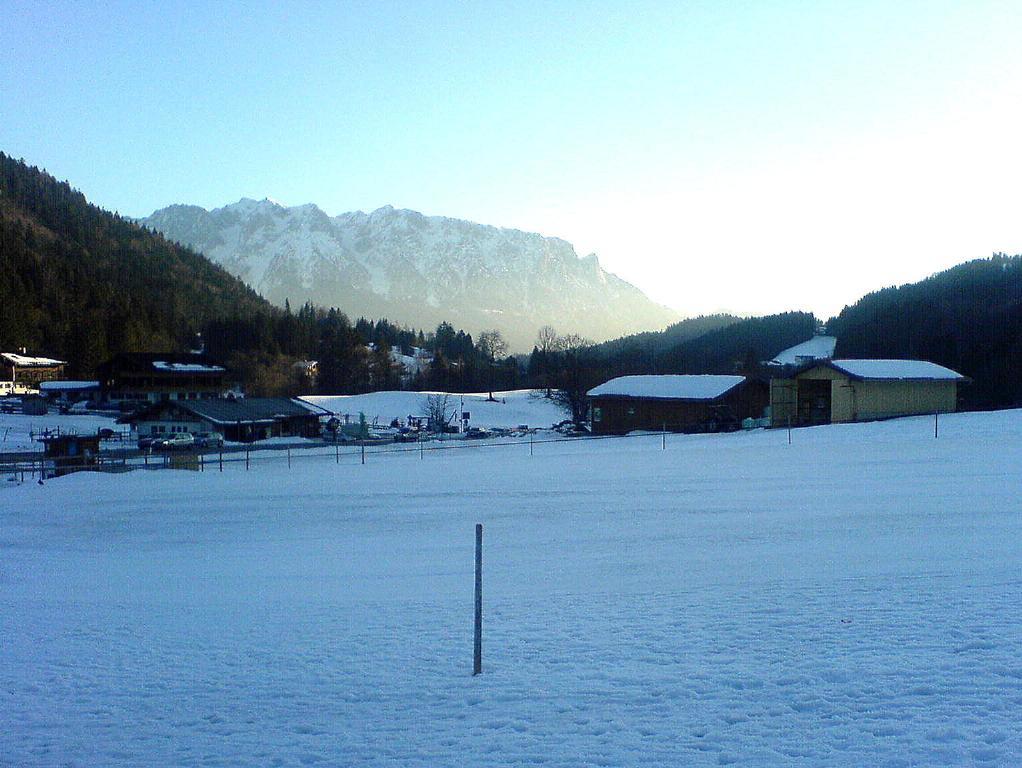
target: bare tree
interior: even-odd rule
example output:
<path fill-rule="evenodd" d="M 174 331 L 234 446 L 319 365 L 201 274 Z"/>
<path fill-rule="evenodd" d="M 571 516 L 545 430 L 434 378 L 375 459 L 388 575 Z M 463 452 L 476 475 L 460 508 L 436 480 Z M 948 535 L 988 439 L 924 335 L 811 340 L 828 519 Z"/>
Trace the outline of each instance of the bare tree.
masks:
<path fill-rule="evenodd" d="M 427 396 L 425 402 L 425 411 L 434 432 L 442 433 L 444 429 L 454 418 L 457 412 L 456 405 L 452 402 L 449 393 L 434 393 Z"/>
<path fill-rule="evenodd" d="M 499 330 L 493 329 L 484 331 L 480 334 L 477 344 L 478 351 L 488 362 L 488 368 L 489 400 L 494 401 L 492 390 L 493 371 L 497 358 L 505 356 L 508 350 L 508 345 Z"/>
<path fill-rule="evenodd" d="M 595 370 L 588 354 L 593 343 L 578 334 L 569 334 L 559 338 L 560 350 L 561 368 L 557 375 L 556 388 L 553 394 L 553 399 L 571 412 L 572 421 L 578 425 L 585 421 L 588 410 L 588 390 L 597 383 L 599 372 Z"/>
<path fill-rule="evenodd" d="M 543 379 L 546 386 L 546 397 L 550 398 L 552 394 L 550 381 L 554 366 L 553 355 L 561 349 L 561 340 L 554 328 L 549 325 L 543 325 L 537 333 L 536 347 L 539 354 L 539 360 Z"/>

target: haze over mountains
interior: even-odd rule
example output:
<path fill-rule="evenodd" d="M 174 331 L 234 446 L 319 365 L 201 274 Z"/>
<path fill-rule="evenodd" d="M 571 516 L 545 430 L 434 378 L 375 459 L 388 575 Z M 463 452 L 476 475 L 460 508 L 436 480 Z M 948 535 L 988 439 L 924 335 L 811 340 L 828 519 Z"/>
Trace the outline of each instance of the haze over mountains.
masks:
<path fill-rule="evenodd" d="M 580 259 L 571 244 L 561 239 L 385 206 L 370 213 L 354 212 L 331 217 L 312 204 L 287 208 L 269 199 L 247 199 L 210 211 L 193 205 L 174 205 L 157 211 L 139 222 L 206 255 L 279 306 L 287 300 L 294 306 L 310 301 L 320 305 L 343 307 L 350 316 L 383 317 L 412 326 L 430 328 L 445 320 L 474 333 L 487 328 L 501 329 L 514 351 L 526 351 L 533 346 L 538 328 L 547 324 L 600 341 L 639 331 L 658 329 L 678 320 L 679 314 L 650 300 L 638 288 L 602 269 L 594 253 Z"/>

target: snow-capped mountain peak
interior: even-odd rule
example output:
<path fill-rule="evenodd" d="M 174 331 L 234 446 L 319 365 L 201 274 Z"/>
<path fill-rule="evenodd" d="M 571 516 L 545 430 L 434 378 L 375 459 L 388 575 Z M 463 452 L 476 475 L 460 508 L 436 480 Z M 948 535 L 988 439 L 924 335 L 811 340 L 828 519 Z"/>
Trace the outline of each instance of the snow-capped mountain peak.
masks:
<path fill-rule="evenodd" d="M 637 331 L 659 328 L 677 319 L 677 313 L 653 303 L 633 286 L 601 268 L 596 253 L 580 258 L 569 243 L 558 238 L 438 216 L 386 205 L 367 213 L 358 211 L 331 217 L 314 204 L 286 207 L 272 199 L 246 199 L 209 211 L 196 206 L 176 205 L 156 211 L 141 222 L 199 251 L 240 277 L 273 302 L 298 304 L 308 301 L 340 308 L 352 316 L 386 317 L 392 321 L 429 329 L 445 319 L 474 333 L 494 326 L 503 331 L 516 351 L 530 350 L 539 327 L 549 324 L 563 332 L 578 332 L 597 341 Z"/>

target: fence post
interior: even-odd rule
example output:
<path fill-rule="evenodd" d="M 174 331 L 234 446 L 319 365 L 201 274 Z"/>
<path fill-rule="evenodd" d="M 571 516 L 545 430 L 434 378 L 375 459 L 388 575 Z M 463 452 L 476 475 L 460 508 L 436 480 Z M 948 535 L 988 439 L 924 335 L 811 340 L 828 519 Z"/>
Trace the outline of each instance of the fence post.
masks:
<path fill-rule="evenodd" d="M 365 463 L 365 445 L 364 440 L 361 444 L 361 462 L 363 466 Z"/>
<path fill-rule="evenodd" d="M 473 676 L 480 674 L 482 670 L 482 524 L 478 523 L 476 527 L 475 566 L 475 604 L 474 627 L 474 653 Z"/>
<path fill-rule="evenodd" d="M 339 464 L 339 448 L 335 439 L 335 463 Z"/>
<path fill-rule="evenodd" d="M 662 450 L 666 451 L 666 425 L 667 424 L 663 423 L 662 428 Z"/>
<path fill-rule="evenodd" d="M 534 433 L 530 432 L 529 434 L 530 442 L 530 456 L 534 456 Z"/>
<path fill-rule="evenodd" d="M 200 472 L 204 472 L 204 454 L 200 452 L 199 455 Z"/>
<path fill-rule="evenodd" d="M 287 448 L 287 454 L 288 468 L 290 471 L 291 467 L 291 455 L 290 448 Z"/>
<path fill-rule="evenodd" d="M 934 439 L 938 439 L 938 412 L 935 412 L 934 417 Z"/>
<path fill-rule="evenodd" d="M 246 448 L 246 471 L 250 470 L 249 469 L 250 461 L 250 452 L 248 448 Z"/>
<path fill-rule="evenodd" d="M 791 434 L 791 419 L 789 415 L 787 418 L 787 436 L 788 444 L 790 445 L 792 441 Z"/>
<path fill-rule="evenodd" d="M 419 432 L 417 436 L 418 441 L 420 450 L 420 460 L 424 459 L 424 451 L 423 442 L 421 438 L 421 432 Z"/>
<path fill-rule="evenodd" d="M 219 453 L 219 471 L 223 473 L 223 454 L 222 447 Z"/>

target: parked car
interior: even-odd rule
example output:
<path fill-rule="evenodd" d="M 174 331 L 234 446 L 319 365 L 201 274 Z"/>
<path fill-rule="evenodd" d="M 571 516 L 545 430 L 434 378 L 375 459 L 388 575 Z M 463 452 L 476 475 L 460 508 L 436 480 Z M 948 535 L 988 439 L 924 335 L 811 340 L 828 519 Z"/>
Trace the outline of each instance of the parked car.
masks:
<path fill-rule="evenodd" d="M 195 446 L 201 448 L 221 448 L 224 444 L 224 438 L 222 434 L 217 432 L 199 432 L 193 434 Z"/>
<path fill-rule="evenodd" d="M 494 436 L 490 430 L 476 427 L 470 427 L 466 433 L 466 439 L 486 439 Z"/>
<path fill-rule="evenodd" d="M 151 450 L 156 442 L 164 436 L 158 435 L 154 435 L 149 435 L 140 436 L 137 443 L 139 450 Z"/>
<path fill-rule="evenodd" d="M 104 427 L 98 429 L 97 433 L 100 438 L 107 440 L 112 439 L 117 435 L 113 429 Z"/>
<path fill-rule="evenodd" d="M 179 432 L 161 436 L 153 445 L 153 449 L 166 451 L 187 449 L 195 446 L 195 439 L 192 434 L 185 432 Z"/>

